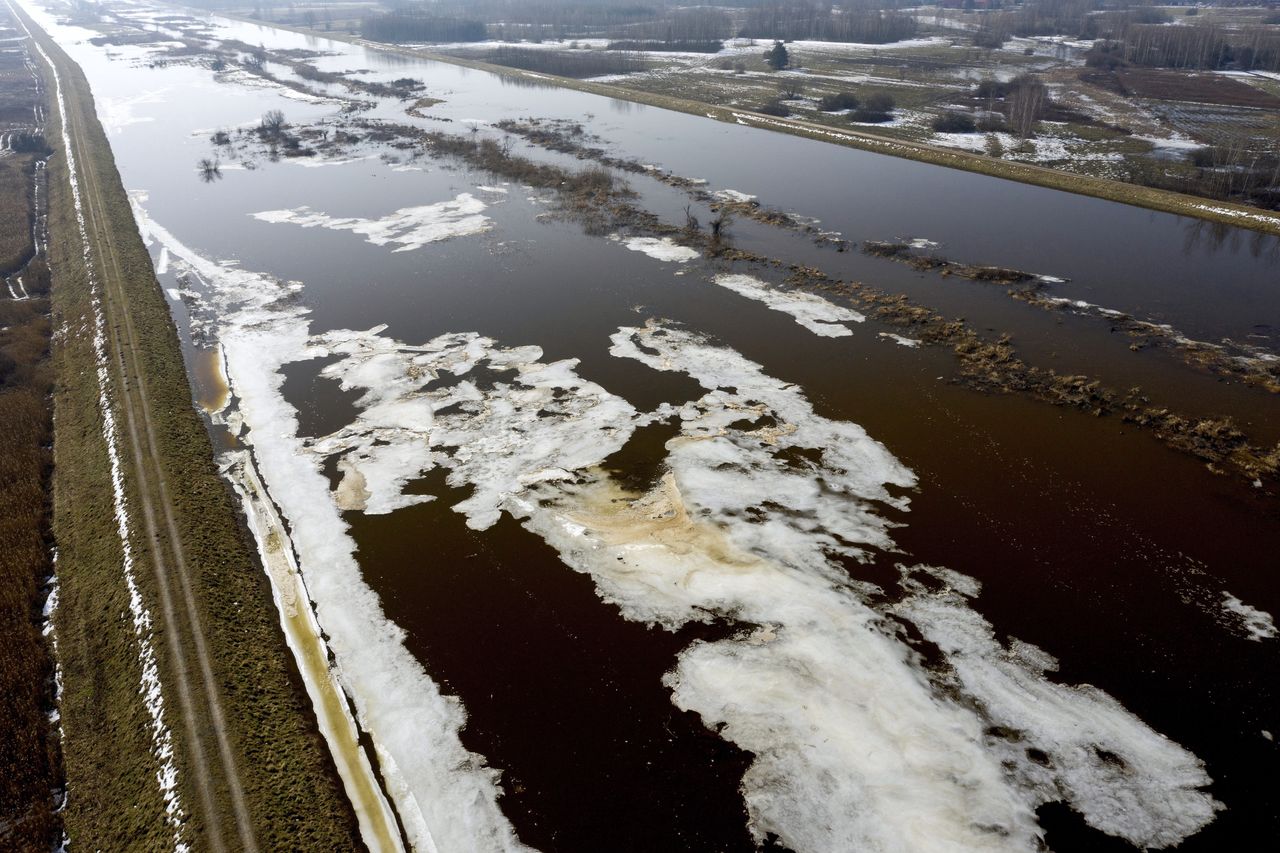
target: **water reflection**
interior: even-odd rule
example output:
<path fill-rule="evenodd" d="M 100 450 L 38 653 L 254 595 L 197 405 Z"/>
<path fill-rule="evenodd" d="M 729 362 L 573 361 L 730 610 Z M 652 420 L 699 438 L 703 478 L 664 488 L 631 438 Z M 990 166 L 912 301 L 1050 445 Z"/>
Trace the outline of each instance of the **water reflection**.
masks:
<path fill-rule="evenodd" d="M 555 83 L 519 74 L 500 74 L 495 75 L 503 86 L 510 86 L 518 88 L 549 90 L 558 90 L 562 88 Z"/>
<path fill-rule="evenodd" d="M 204 183 L 212 183 L 222 178 L 220 163 L 215 159 L 204 158 L 200 161 L 197 167 L 200 178 Z"/>
<path fill-rule="evenodd" d="M 1196 254 L 1213 255 L 1225 250 L 1233 255 L 1244 249 L 1252 257 L 1270 267 L 1280 263 L 1280 235 L 1245 230 L 1222 222 L 1186 218 L 1184 227 L 1183 254 L 1189 256 Z"/>

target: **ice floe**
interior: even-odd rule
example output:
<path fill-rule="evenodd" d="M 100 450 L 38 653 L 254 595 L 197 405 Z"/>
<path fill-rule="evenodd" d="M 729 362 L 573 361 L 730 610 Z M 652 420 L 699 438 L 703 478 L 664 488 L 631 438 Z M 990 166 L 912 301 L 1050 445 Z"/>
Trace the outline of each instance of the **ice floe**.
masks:
<path fill-rule="evenodd" d="M 984 737 L 989 747 L 1003 753 L 1010 779 L 1039 802 L 1064 800 L 1093 827 L 1144 848 L 1173 846 L 1211 821 L 1220 805 L 1200 789 L 1211 782 L 1201 762 L 1186 750 L 1157 733 L 1104 692 L 1088 685 L 1063 685 L 1044 676 L 1057 669 L 1057 661 L 1038 648 L 1015 640 L 1001 645 L 990 624 L 967 604 L 979 592 L 975 581 L 954 572 L 923 567 L 908 573 L 906 587 L 913 592 L 893 610 L 908 619 L 945 654 L 957 687 L 978 701 L 990 725 L 1018 733 L 1015 738 Z M 913 578 L 925 573 L 944 584 L 940 593 Z"/>
<path fill-rule="evenodd" d="M 791 315 L 797 323 L 817 335 L 827 337 L 841 337 L 851 335 L 852 331 L 842 324 L 848 322 L 863 322 L 866 318 L 860 313 L 809 293 L 795 290 L 787 291 L 771 287 L 761 280 L 745 274 L 722 274 L 713 278 L 716 284 L 747 298 L 763 303 L 771 309 Z"/>
<path fill-rule="evenodd" d="M 920 340 L 899 335 L 895 333 L 887 332 L 879 332 L 878 337 L 891 341 L 899 345 L 911 348 L 915 348 L 922 344 Z"/>
<path fill-rule="evenodd" d="M 458 506 L 473 527 L 484 528 L 495 522 L 507 496 L 517 494 L 533 483 L 567 478 L 571 471 L 596 463 L 622 446 L 629 436 L 636 411 L 625 401 L 575 374 L 576 360 L 542 363 L 539 347 L 499 348 L 493 340 L 472 333 L 441 336 L 421 346 L 406 346 L 381 335 L 382 327 L 365 332 L 331 332 L 314 339 L 318 351 L 341 358 L 322 371 L 347 389 L 360 391 L 361 413 L 350 426 L 314 442 L 311 451 L 325 458 L 339 453 L 349 472 L 357 473 L 367 494 L 365 513 L 384 513 L 431 497 L 402 494 L 403 485 L 438 464 L 450 469 L 449 483 L 475 486 L 472 496 Z M 504 378 L 485 393 L 467 378 L 442 389 L 432 389 L 428 380 L 445 374 L 463 377 L 479 366 Z M 440 418 L 432 413 L 447 409 L 453 413 Z"/>
<path fill-rule="evenodd" d="M 1279 635 L 1272 615 L 1248 605 L 1232 594 L 1224 591 L 1221 604 L 1222 610 L 1229 616 L 1236 627 L 1250 640 L 1260 642 L 1266 639 L 1275 639 Z"/>
<path fill-rule="evenodd" d="M 483 214 L 486 204 L 468 193 L 461 193 L 452 200 L 426 205 L 402 208 L 380 218 L 337 217 L 313 210 L 306 206 L 291 209 L 262 211 L 251 215 L 263 222 L 295 224 L 305 228 L 318 227 L 333 230 L 345 230 L 361 235 L 370 243 L 381 246 L 392 244 L 399 246 L 394 251 L 398 252 L 414 250 L 430 243 L 484 232 L 492 228 L 492 220 Z"/>
<path fill-rule="evenodd" d="M 670 237 L 659 238 L 643 237 L 624 238 L 613 234 L 610 239 L 620 243 L 630 250 L 640 252 L 652 258 L 663 261 L 686 262 L 699 257 L 700 253 L 695 249 L 675 243 Z"/>

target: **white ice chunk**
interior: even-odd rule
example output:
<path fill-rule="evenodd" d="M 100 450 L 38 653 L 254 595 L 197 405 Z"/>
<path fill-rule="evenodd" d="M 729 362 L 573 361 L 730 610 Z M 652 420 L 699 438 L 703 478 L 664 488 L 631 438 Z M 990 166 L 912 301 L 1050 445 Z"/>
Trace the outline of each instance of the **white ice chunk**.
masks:
<path fill-rule="evenodd" d="M 847 322 L 864 322 L 865 316 L 851 309 L 837 305 L 819 296 L 801 291 L 787 291 L 771 287 L 761 280 L 745 274 L 722 274 L 715 277 L 715 283 L 740 295 L 761 302 L 773 310 L 789 314 L 794 317 L 797 323 L 817 335 L 828 337 L 839 337 L 851 335 L 852 331 L 840 324 Z"/>
<path fill-rule="evenodd" d="M 683 263 L 696 258 L 701 254 L 695 249 L 677 244 L 669 237 L 658 238 L 642 237 L 623 238 L 614 234 L 611 238 L 633 251 L 637 251 L 657 260 Z"/>
<path fill-rule="evenodd" d="M 263 222 L 295 224 L 305 228 L 319 227 L 334 230 L 347 230 L 364 236 L 368 242 L 378 245 L 396 244 L 396 252 L 413 250 L 434 242 L 481 233 L 491 229 L 492 221 L 482 213 L 488 206 L 468 193 L 462 193 L 452 200 L 421 206 L 402 208 L 378 219 L 368 219 L 353 217 L 335 217 L 304 206 L 292 209 L 263 211 L 251 215 Z"/>
<path fill-rule="evenodd" d="M 1279 635 L 1272 615 L 1246 604 L 1231 593 L 1223 591 L 1222 610 L 1231 617 L 1234 623 L 1250 640 L 1260 642 L 1266 639 L 1274 639 Z"/>

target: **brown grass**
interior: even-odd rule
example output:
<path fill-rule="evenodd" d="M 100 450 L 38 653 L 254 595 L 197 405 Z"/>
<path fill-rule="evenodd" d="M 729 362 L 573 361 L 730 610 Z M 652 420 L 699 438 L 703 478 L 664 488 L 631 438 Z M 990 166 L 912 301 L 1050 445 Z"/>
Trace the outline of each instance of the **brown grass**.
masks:
<path fill-rule="evenodd" d="M 51 850 L 62 834 L 62 822 L 55 810 L 55 793 L 61 786 L 60 754 L 47 714 L 53 702 L 53 663 L 41 633 L 46 582 L 52 573 L 49 488 L 52 432 L 50 337 L 48 270 L 43 260 L 32 261 L 34 250 L 31 230 L 35 155 L 11 154 L 0 158 L 0 275 L 20 272 L 34 299 L 15 301 L 0 287 L 0 732 L 0 850 Z M 19 50 L 9 50 L 0 61 L 0 113 L 17 123 L 31 120 L 36 92 Z M 0 13 L 0 35 L 17 34 L 4 26 L 9 16 Z"/>
<path fill-rule="evenodd" d="M 1148 69 L 1128 68 L 1115 71 L 1085 71 L 1080 75 L 1082 80 L 1123 95 L 1154 99 L 1270 109 L 1280 109 L 1280 98 L 1237 80 L 1211 73 L 1194 73 Z"/>
<path fill-rule="evenodd" d="M 48 352 L 50 333 L 47 299 L 0 301 L 0 720 L 4 721 L 4 735 L 0 739 L 0 846 L 4 849 L 51 849 L 61 829 L 51 793 L 60 774 L 56 746 L 45 714 L 52 700 L 51 663 L 41 632 L 44 581 L 51 574 L 48 485 L 50 470 L 51 413 L 48 396 L 52 386 Z M 3 231 L 26 222 L 5 221 Z"/>
<path fill-rule="evenodd" d="M 0 159 L 0 275 L 18 270 L 29 260 L 33 253 L 30 224 L 32 213 L 32 168 L 33 158 L 29 155 L 10 155 Z"/>

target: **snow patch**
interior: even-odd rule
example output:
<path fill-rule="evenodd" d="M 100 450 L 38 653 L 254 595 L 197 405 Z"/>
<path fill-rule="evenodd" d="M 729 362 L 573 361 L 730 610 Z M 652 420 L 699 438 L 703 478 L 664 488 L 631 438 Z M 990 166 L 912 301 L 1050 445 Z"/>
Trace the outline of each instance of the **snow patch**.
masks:
<path fill-rule="evenodd" d="M 293 157 L 285 158 L 285 162 L 305 168 L 317 168 L 347 165 L 372 159 L 372 156 L 365 156 L 338 158 L 328 158 L 321 156 L 311 156 L 309 157 Z"/>

